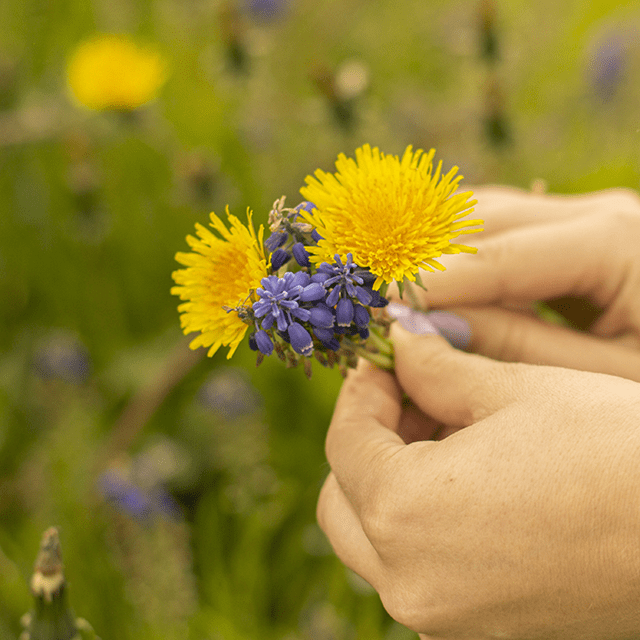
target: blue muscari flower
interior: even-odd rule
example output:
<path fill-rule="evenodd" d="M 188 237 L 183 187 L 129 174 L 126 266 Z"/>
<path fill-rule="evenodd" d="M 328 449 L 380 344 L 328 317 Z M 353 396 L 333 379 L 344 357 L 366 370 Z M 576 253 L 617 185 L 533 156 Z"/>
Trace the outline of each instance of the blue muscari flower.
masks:
<path fill-rule="evenodd" d="M 335 264 L 331 265 L 325 262 L 318 267 L 317 272 L 322 277 L 326 276 L 323 282 L 326 289 L 332 288 L 326 299 L 326 304 L 332 307 L 336 305 L 341 297 L 357 298 L 360 303 L 367 305 L 371 302 L 372 296 L 370 287 L 365 288 L 363 285 L 365 281 L 362 273 L 356 272 L 358 265 L 353 262 L 352 254 L 348 252 L 346 264 L 343 264 L 338 254 L 334 255 Z"/>
<path fill-rule="evenodd" d="M 309 316 L 309 311 L 300 308 L 297 300 L 304 287 L 307 283 L 304 277 L 309 278 L 308 274 L 301 272 L 296 273 L 288 272 L 280 278 L 273 275 L 265 277 L 261 281 L 262 288 L 257 288 L 256 292 L 260 299 L 253 304 L 253 310 L 256 318 L 263 318 L 261 325 L 263 329 L 268 330 L 276 323 L 278 331 L 285 331 L 292 322 L 294 317 L 306 321 Z"/>
<path fill-rule="evenodd" d="M 263 318 L 261 328 L 267 331 L 275 324 L 279 332 L 285 332 L 295 320 L 307 321 L 310 317 L 310 310 L 300 306 L 300 302 L 311 302 L 320 300 L 325 296 L 325 291 L 321 284 L 311 282 L 310 277 L 306 272 L 287 272 L 280 278 L 274 275 L 268 276 L 261 280 L 262 287 L 255 290 L 260 299 L 252 304 L 255 318 Z"/>

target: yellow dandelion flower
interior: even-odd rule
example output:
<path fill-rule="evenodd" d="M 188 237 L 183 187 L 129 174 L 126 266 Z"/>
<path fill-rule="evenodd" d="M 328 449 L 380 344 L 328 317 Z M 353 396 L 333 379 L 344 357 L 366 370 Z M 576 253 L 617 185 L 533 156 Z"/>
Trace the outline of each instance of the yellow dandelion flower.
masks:
<path fill-rule="evenodd" d="M 230 215 L 227 207 L 228 228 L 215 213 L 210 213 L 211 227 L 218 232 L 218 236 L 202 225 L 196 224 L 197 237 L 187 236 L 187 241 L 193 251 L 187 253 L 177 252 L 176 261 L 188 268 L 175 271 L 172 276 L 177 286 L 171 288 L 171 293 L 186 301 L 177 307 L 181 315 L 181 325 L 185 334 L 197 331 L 202 332 L 190 344 L 190 348 L 209 347 L 208 355 L 212 356 L 221 346 L 229 346 L 227 358 L 231 358 L 246 332 L 248 326 L 233 309 L 243 307 L 257 299 L 254 293 L 262 278 L 268 276 L 263 244 L 264 229 L 261 224 L 257 236 L 253 226 L 251 211 L 247 210 L 248 226 L 243 225 L 237 217 Z"/>
<path fill-rule="evenodd" d="M 340 153 L 336 162 L 337 173 L 331 174 L 318 170 L 306 179 L 307 186 L 300 189 L 301 195 L 317 207 L 309 213 L 300 212 L 307 222 L 313 225 L 322 238 L 315 247 L 307 247 L 313 263 L 332 262 L 335 253 L 345 260 L 348 253 L 352 253 L 353 261 L 361 267 L 368 267 L 377 278 L 373 287 L 378 290 L 382 283 L 401 282 L 406 278 L 415 282 L 419 268 L 445 270 L 436 260 L 439 255 L 463 252 L 475 253 L 475 248 L 450 242 L 459 235 L 480 231 L 481 220 L 461 221 L 471 212 L 476 201 L 469 201 L 472 192 L 455 193 L 462 176 L 456 176 L 457 166 L 442 176 L 442 162 L 433 171 L 434 149 L 426 153 L 408 146 L 402 157 L 383 154 L 376 148 L 365 145 L 355 151 L 355 160 Z"/>
<path fill-rule="evenodd" d="M 91 109 L 100 110 L 112 109 L 125 110 L 133 110 L 155 98 L 159 89 L 165 83 L 167 71 L 166 64 L 162 56 L 155 50 L 150 47 L 141 46 L 125 35 L 106 34 L 96 36 L 81 43 L 73 53 L 68 63 L 67 72 L 68 84 L 72 94 L 79 103 Z"/>

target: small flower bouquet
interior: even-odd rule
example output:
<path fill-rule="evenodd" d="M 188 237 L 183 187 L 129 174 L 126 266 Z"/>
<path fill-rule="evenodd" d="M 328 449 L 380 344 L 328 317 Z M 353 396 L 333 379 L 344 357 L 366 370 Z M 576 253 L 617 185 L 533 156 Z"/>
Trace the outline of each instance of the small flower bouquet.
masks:
<path fill-rule="evenodd" d="M 302 362 L 308 376 L 311 372 L 311 355 L 326 366 L 338 365 L 343 373 L 362 355 L 385 369 L 393 367 L 393 350 L 388 338 L 389 319 L 385 315 L 387 285 L 396 282 L 401 296 L 407 281 L 421 285 L 418 269 L 445 269 L 435 259 L 444 253 L 475 252 L 474 248 L 450 242 L 459 235 L 481 231 L 482 220 L 461 220 L 473 211 L 472 192 L 458 193 L 457 166 L 443 176 L 440 162 L 434 172 L 434 149 L 428 153 L 408 147 L 401 158 L 385 154 L 367 145 L 356 150 L 354 159 L 339 155 L 335 175 L 318 170 L 300 191 L 305 200 L 293 208 L 285 208 L 285 196 L 275 202 L 268 219 L 270 234 L 265 240 L 263 226 L 255 231 L 249 209 L 246 225 L 227 211 L 228 226 L 212 212 L 211 226 L 217 235 L 197 223 L 197 237 L 187 236 L 192 252 L 176 254 L 177 261 L 185 267 L 174 272 L 172 293 L 184 301 L 179 307 L 184 333 L 201 332 L 190 344 L 191 348 L 208 347 L 210 357 L 222 346 L 229 346 L 229 359 L 249 330 L 249 347 L 258 353 L 258 363 L 274 352 L 291 367 Z"/>

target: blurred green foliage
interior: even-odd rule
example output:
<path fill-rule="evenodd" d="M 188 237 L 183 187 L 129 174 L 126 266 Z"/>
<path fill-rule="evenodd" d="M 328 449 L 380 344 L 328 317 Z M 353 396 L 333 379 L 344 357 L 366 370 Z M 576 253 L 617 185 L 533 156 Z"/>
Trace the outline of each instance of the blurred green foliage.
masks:
<path fill-rule="evenodd" d="M 175 252 L 186 249 L 185 236 L 213 210 L 242 214 L 248 205 L 263 224 L 272 202 L 285 193 L 294 205 L 305 176 L 319 167 L 329 171 L 336 156 L 367 142 L 389 153 L 401 153 L 407 145 L 436 149 L 446 168 L 458 164 L 468 183 L 505 182 L 527 188 L 538 178 L 552 191 L 575 192 L 618 186 L 638 187 L 640 129 L 637 123 L 640 11 L 635 3 L 600 0 L 577 2 L 370 0 L 285 1 L 147 0 L 90 2 L 11 0 L 0 4 L 0 638 L 18 638 L 20 616 L 30 608 L 28 580 L 43 529 L 59 525 L 72 606 L 104 639 L 401 640 L 416 637 L 389 619 L 371 589 L 339 564 L 314 521 L 315 500 L 327 470 L 322 444 L 340 382 L 339 373 L 315 368 L 312 381 L 271 357 L 257 370 L 252 353 L 242 346 L 230 364 L 222 352 L 209 360 L 189 351 L 179 329 L 176 300 L 169 295 Z M 158 100 L 134 113 L 92 113 L 73 104 L 65 85 L 65 62 L 79 40 L 96 32 L 125 32 L 158 46 L 170 62 L 171 75 Z"/>

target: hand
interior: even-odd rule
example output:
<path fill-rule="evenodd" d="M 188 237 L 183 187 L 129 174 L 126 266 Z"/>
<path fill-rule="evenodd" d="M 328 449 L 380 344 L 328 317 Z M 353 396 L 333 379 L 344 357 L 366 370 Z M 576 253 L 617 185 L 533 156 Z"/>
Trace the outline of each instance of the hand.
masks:
<path fill-rule="evenodd" d="M 332 471 L 321 492 L 317 518 L 341 560 L 376 588 L 389 615 L 426 638 L 461 640 L 551 638 L 558 640 L 592 640 L 630 638 L 640 632 L 640 384 L 613 376 L 551 367 L 503 363 L 452 349 L 441 337 L 412 335 L 393 323 L 397 378 L 364 362 L 347 376 L 327 435 L 326 452 Z M 423 440 L 407 445 L 397 433 L 404 421 L 402 389 L 423 414 Z M 456 432 L 442 441 L 427 441 L 439 423 Z"/>
<path fill-rule="evenodd" d="M 470 244 L 478 247 L 478 253 L 443 256 L 446 272 L 422 273 L 427 292 L 415 288 L 416 293 L 429 308 L 447 308 L 470 322 L 472 337 L 469 349 L 502 361 L 538 363 L 613 374 L 640 381 L 640 198 L 633 191 L 613 190 L 578 196 L 537 195 L 511 188 L 489 187 L 474 190 L 478 201 L 475 214 L 485 220 L 485 232 L 468 238 Z M 584 318 L 596 319 L 583 332 L 542 321 L 532 312 L 531 303 L 540 300 L 556 300 L 552 304 L 563 314 L 573 316 L 579 325 Z"/>

